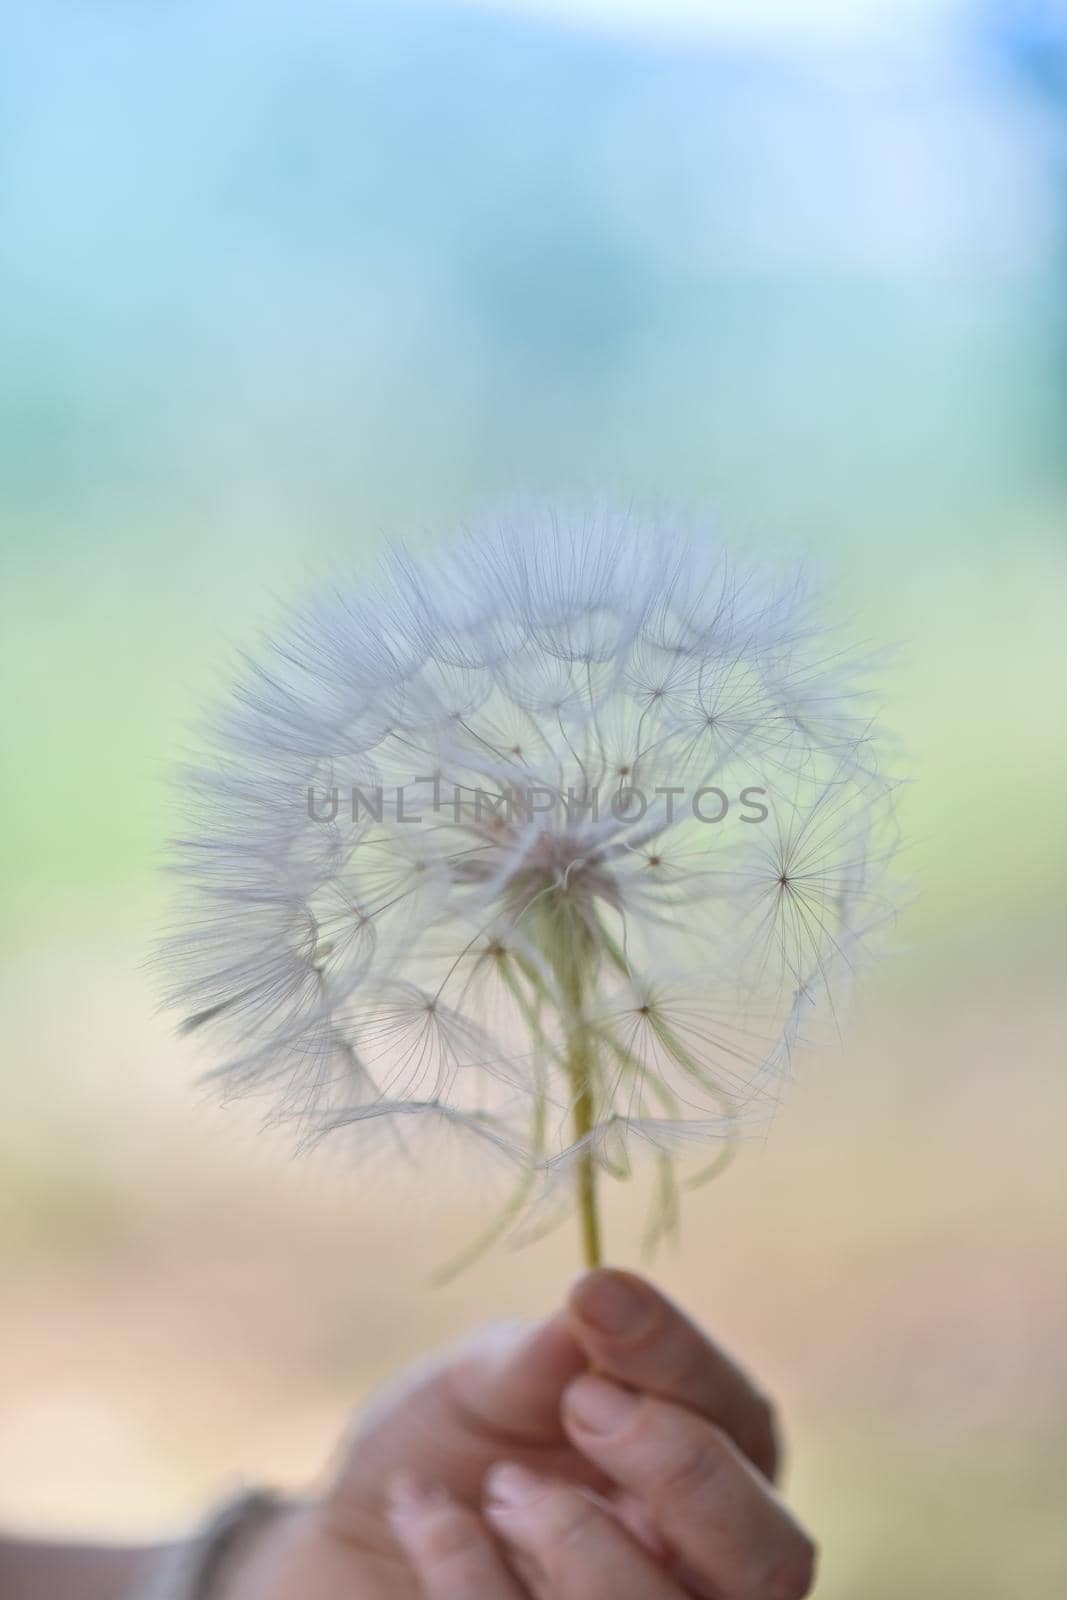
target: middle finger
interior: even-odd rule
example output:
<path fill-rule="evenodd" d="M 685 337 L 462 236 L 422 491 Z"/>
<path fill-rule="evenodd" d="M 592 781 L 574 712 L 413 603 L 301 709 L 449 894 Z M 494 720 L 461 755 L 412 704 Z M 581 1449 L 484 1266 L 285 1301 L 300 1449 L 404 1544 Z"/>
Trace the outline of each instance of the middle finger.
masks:
<path fill-rule="evenodd" d="M 565 1393 L 562 1415 L 567 1432 L 580 1451 L 625 1490 L 638 1496 L 648 1506 L 658 1530 L 679 1557 L 724 1600 L 803 1600 L 813 1578 L 814 1546 L 771 1488 L 721 1429 L 683 1408 L 650 1396 L 635 1394 L 599 1377 L 588 1375 L 575 1380 Z"/>

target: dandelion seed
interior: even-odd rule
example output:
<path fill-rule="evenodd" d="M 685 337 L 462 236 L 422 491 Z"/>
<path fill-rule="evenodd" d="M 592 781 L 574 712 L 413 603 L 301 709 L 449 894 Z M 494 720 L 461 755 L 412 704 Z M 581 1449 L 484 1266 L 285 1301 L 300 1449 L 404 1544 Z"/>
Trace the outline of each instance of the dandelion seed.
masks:
<path fill-rule="evenodd" d="M 165 944 L 170 999 L 184 1012 L 183 1028 L 211 1038 L 221 1060 L 213 1075 L 234 1093 L 267 1093 L 273 1111 L 311 1141 L 388 1123 L 401 1149 L 415 1124 L 464 1133 L 516 1166 L 515 1198 L 487 1239 L 576 1197 L 587 1260 L 600 1259 L 597 1177 L 628 1178 L 634 1152 L 647 1151 L 657 1170 L 656 1236 L 677 1220 L 680 1156 L 712 1144 L 701 1178 L 717 1168 L 739 1134 L 769 1114 L 811 1015 L 835 1009 L 837 990 L 886 916 L 892 791 L 869 703 L 850 677 L 848 659 L 816 621 L 805 583 L 776 581 L 668 528 L 602 513 L 578 515 L 526 508 L 468 534 L 450 551 L 426 563 L 391 556 L 374 591 L 327 592 L 293 617 L 246 672 L 215 721 L 213 754 L 182 772 L 190 825 L 175 853 L 184 896 L 179 926 Z"/>

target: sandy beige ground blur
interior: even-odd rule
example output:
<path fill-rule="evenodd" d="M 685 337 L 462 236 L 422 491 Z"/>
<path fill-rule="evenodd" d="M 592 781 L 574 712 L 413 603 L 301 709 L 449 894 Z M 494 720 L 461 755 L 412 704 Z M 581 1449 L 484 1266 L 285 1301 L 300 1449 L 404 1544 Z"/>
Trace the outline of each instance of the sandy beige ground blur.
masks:
<path fill-rule="evenodd" d="M 842 1045 L 822 1050 L 790 1094 L 768 1142 L 746 1150 L 731 1173 L 689 1201 L 681 1248 L 657 1262 L 657 1278 L 754 1366 L 781 1397 L 792 1440 L 790 1495 L 824 1541 L 821 1597 L 1053 1600 L 1067 1565 L 1067 1405 L 1063 1147 L 1065 1009 L 1049 930 L 1033 929 L 1005 954 L 993 941 L 905 951 L 876 975 Z M 238 1475 L 301 1484 L 325 1457 L 347 1412 L 393 1368 L 488 1317 L 534 1314 L 554 1304 L 575 1270 L 575 1241 L 568 1227 L 520 1255 L 499 1250 L 444 1290 L 429 1287 L 431 1268 L 477 1225 L 453 1178 L 405 1194 L 327 1162 L 297 1165 L 243 1113 L 220 1110 L 189 1087 L 194 1060 L 154 1015 L 135 928 L 37 945 L 9 966 L 6 1010 L 13 1050 L 26 1061 L 0 1137 L 7 1176 L 2 1232 L 4 1319 L 0 1351 L 0 1519 L 13 1526 L 131 1536 L 179 1525 Z M 618 1187 L 605 1198 L 611 1259 L 635 1263 L 641 1212 L 636 1196 Z"/>

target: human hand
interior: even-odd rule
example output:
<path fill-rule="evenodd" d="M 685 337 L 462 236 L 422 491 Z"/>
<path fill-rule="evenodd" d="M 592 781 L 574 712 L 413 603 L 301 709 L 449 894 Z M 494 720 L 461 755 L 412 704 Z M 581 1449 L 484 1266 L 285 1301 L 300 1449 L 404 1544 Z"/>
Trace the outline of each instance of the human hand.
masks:
<path fill-rule="evenodd" d="M 565 1309 L 533 1329 L 494 1329 L 378 1399 L 364 1414 L 321 1494 L 288 1512 L 256 1542 L 224 1586 L 224 1600 L 486 1600 L 664 1600 L 799 1600 L 810 1591 L 814 1547 L 772 1490 L 778 1454 L 770 1406 L 740 1369 L 649 1284 L 629 1274 L 599 1269 L 579 1280 Z"/>

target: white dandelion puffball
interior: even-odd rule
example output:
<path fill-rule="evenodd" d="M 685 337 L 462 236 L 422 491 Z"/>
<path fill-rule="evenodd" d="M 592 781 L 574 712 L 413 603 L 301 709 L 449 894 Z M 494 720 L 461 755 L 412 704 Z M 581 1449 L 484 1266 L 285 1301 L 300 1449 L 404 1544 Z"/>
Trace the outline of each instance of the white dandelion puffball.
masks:
<path fill-rule="evenodd" d="M 425 560 L 389 555 L 377 581 L 321 594 L 273 637 L 214 720 L 211 756 L 181 773 L 190 826 L 175 850 L 184 893 L 177 927 L 165 946 L 171 998 L 218 1049 L 216 1074 L 230 1091 L 267 1095 L 271 1114 L 294 1121 L 302 1139 L 385 1124 L 404 1150 L 419 1128 L 446 1130 L 515 1164 L 515 1196 L 497 1230 L 516 1224 L 547 1197 L 576 1195 L 588 1260 L 599 1257 L 595 1188 L 599 1174 L 625 1178 L 639 1149 L 658 1163 L 653 1233 L 674 1221 L 678 1160 L 708 1144 L 713 1167 L 735 1135 L 770 1115 L 810 1018 L 827 1011 L 885 918 L 892 786 L 857 665 L 816 619 L 805 582 L 738 565 L 709 541 L 693 543 L 672 526 L 621 516 L 519 508 Z"/>

